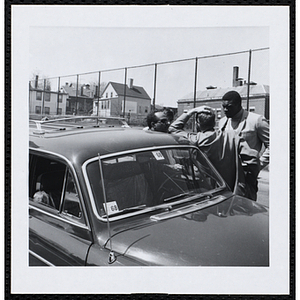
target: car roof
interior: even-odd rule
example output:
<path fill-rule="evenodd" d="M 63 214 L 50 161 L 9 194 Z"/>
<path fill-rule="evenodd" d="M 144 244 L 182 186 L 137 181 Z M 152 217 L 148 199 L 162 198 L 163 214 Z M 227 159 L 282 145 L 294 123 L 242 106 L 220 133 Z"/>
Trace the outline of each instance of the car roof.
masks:
<path fill-rule="evenodd" d="M 171 134 L 138 129 L 126 128 L 82 128 L 69 131 L 62 131 L 40 134 L 31 134 L 29 140 L 29 147 L 32 149 L 37 149 L 55 153 L 63 156 L 75 164 L 81 164 L 85 161 L 100 154 L 101 156 L 114 153 L 142 148 L 146 148 L 175 145 L 179 144 Z"/>

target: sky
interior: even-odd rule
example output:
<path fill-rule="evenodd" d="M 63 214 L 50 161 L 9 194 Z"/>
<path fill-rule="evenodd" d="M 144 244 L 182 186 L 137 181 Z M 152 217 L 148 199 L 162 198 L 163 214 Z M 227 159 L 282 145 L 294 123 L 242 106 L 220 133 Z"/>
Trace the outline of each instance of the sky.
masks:
<path fill-rule="evenodd" d="M 194 91 L 195 71 L 195 57 L 211 56 L 269 47 L 269 28 L 265 26 L 209 27 L 184 28 L 176 27 L 146 27 L 101 27 L 69 26 L 32 26 L 30 30 L 29 55 L 29 80 L 34 78 L 33 74 L 38 74 L 40 78 L 47 77 L 53 78 L 62 76 L 61 83 L 76 81 L 76 76 L 68 77 L 63 76 L 95 72 L 95 74 L 88 74 L 80 76 L 80 83 L 93 82 L 98 82 L 98 71 L 128 67 L 127 81 L 133 77 L 135 85 L 143 86 L 152 99 L 154 94 L 154 65 L 146 67 L 133 69 L 129 67 L 158 63 L 156 93 L 156 103 L 168 106 L 177 106 L 177 100 Z M 240 66 L 240 76 L 247 80 L 249 52 L 241 54 L 223 57 L 198 59 L 197 90 L 202 90 L 211 85 L 219 87 L 227 87 L 232 85 L 233 66 Z M 259 84 L 269 84 L 269 50 L 257 51 L 252 54 L 251 79 Z M 113 72 L 101 72 L 101 82 L 114 81 L 124 83 L 124 69 Z M 189 58 L 193 60 L 181 62 L 164 64 L 159 63 Z M 53 87 L 57 87 L 57 81 L 53 79 Z"/>

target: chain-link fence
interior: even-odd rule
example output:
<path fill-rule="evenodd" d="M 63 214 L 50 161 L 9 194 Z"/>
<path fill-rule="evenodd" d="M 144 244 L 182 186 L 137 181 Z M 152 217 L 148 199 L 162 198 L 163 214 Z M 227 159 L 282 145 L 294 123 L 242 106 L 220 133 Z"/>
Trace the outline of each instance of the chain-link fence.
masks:
<path fill-rule="evenodd" d="M 80 74 L 41 79 L 37 76 L 29 82 L 29 110 L 31 117 L 40 118 L 46 116 L 79 115 L 96 115 L 100 117 L 122 117 L 132 124 L 144 125 L 147 114 L 152 110 L 158 110 L 164 107 L 171 107 L 178 115 L 185 110 L 200 105 L 201 103 L 210 105 L 215 108 L 219 117 L 221 116 L 220 107 L 221 96 L 229 89 L 237 89 L 241 94 L 245 108 L 250 111 L 255 101 L 256 111 L 268 117 L 269 95 L 268 85 L 269 75 L 269 48 L 260 48 L 243 51 L 198 57 L 113 69 Z M 257 100 L 259 96 L 263 103 L 258 104 Z"/>

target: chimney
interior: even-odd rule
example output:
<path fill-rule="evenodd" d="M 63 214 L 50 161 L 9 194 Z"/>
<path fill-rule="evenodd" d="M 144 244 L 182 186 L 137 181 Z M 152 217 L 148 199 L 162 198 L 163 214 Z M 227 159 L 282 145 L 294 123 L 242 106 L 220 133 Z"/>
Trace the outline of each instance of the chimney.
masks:
<path fill-rule="evenodd" d="M 129 80 L 129 88 L 132 89 L 133 87 L 133 80 L 131 77 Z"/>
<path fill-rule="evenodd" d="M 213 89 L 217 89 L 217 87 L 215 86 L 209 85 L 211 86 L 207 86 L 206 89 L 209 90 Z"/>
<path fill-rule="evenodd" d="M 35 82 L 35 87 L 37 90 L 38 86 L 38 75 L 36 75 Z"/>
<path fill-rule="evenodd" d="M 234 66 L 233 69 L 233 79 L 232 86 L 235 87 L 239 86 L 240 84 L 237 79 L 238 79 L 239 68 L 238 66 Z"/>

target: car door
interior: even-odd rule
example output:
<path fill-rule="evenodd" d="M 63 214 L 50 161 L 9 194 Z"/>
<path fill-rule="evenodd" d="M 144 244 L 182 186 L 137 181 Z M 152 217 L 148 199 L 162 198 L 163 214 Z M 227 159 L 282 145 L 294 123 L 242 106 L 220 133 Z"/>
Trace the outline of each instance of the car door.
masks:
<path fill-rule="evenodd" d="M 83 203 L 79 185 L 76 179 L 75 173 L 70 166 L 61 159 L 41 153 L 30 154 L 29 198 L 29 265 L 44 265 L 67 266 L 72 265 L 76 266 L 85 265 L 88 251 L 92 243 L 92 236 L 85 209 Z"/>

